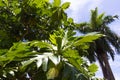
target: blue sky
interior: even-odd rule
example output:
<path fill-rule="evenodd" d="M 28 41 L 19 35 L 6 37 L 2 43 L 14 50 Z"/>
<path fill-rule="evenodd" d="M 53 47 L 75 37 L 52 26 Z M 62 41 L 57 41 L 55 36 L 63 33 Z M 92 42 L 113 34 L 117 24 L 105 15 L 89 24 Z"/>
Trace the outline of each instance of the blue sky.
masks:
<path fill-rule="evenodd" d="M 89 21 L 90 17 L 89 18 L 90 14 L 90 10 L 92 9 L 95 9 L 97 6 L 100 14 L 101 13 L 105 12 L 106 15 L 114 15 L 118 14 L 116 15 L 120 16 L 120 7 L 119 9 L 120 4 L 120 0 L 62 0 L 62 2 L 71 2 L 71 4 L 70 8 L 66 11 L 68 14 L 68 16 L 74 18 L 75 22 L 80 22 Z M 120 80 L 120 55 L 116 55 L 115 57 L 115 61 L 114 62 L 110 59 L 109 61 L 111 65 L 111 67 L 115 76 L 116 80 Z M 119 29 L 120 25 L 120 19 L 118 20 L 117 20 L 110 25 L 109 26 L 110 28 L 120 36 L 120 27 Z M 97 77 L 102 77 L 102 72 L 100 68 L 99 68 L 98 72 L 96 74 Z M 98 62 L 97 64 L 99 65 Z"/>

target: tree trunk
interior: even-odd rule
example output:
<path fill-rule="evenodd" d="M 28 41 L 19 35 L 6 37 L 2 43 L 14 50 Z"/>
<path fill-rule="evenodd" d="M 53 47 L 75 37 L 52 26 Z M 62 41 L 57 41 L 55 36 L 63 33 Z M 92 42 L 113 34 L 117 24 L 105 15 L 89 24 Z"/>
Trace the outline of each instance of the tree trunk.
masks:
<path fill-rule="evenodd" d="M 114 76 L 109 63 L 108 61 L 107 54 L 105 53 L 97 53 L 97 57 L 102 70 L 104 78 L 108 80 L 115 80 Z M 100 52 L 101 52 L 101 51 L 100 50 Z"/>
<path fill-rule="evenodd" d="M 97 58 L 98 58 L 99 63 L 102 70 L 103 75 L 106 80 L 108 76 L 106 75 L 108 75 L 106 69 L 105 68 L 105 64 L 104 64 L 102 59 L 100 55 L 98 54 Z"/>
<path fill-rule="evenodd" d="M 103 58 L 102 58 L 104 62 L 106 70 L 107 70 L 108 76 L 109 79 L 107 80 L 115 80 L 114 76 L 109 63 L 108 61 L 107 54 L 105 53 L 103 54 L 102 55 Z"/>

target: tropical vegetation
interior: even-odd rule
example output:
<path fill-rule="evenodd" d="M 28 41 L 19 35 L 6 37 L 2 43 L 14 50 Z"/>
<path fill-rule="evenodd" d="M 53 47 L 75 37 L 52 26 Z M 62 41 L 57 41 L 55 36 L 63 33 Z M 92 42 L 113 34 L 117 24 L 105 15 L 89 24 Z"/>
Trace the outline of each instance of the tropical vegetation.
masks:
<path fill-rule="evenodd" d="M 101 66 L 103 71 L 104 77 L 105 78 L 109 80 L 115 80 L 108 62 L 108 56 L 111 56 L 114 60 L 114 52 L 111 47 L 111 45 L 116 48 L 117 51 L 119 51 L 119 39 L 117 35 L 110 30 L 107 26 L 107 25 L 115 20 L 113 19 L 118 17 L 116 16 L 108 16 L 104 17 L 104 14 L 98 15 L 97 14 L 97 9 L 93 10 L 92 12 L 91 19 L 90 23 L 75 23 L 73 19 L 68 17 L 66 12 L 64 11 L 69 8 L 70 4 L 69 2 L 64 2 L 66 3 L 61 4 L 61 0 L 54 0 L 51 2 L 48 0 L 1 0 L 0 3 L 0 79 L 3 80 L 98 80 L 95 76 L 95 72 L 97 71 L 98 67 L 95 63 L 90 63 L 89 65 L 88 58 L 90 62 L 92 62 L 96 60 L 95 58 L 97 58 Z M 76 30 L 78 30 L 84 34 L 85 35 L 77 35 L 76 37 Z M 111 75 L 109 79 L 108 76 Z M 103 43 L 101 44 L 98 43 Z"/>

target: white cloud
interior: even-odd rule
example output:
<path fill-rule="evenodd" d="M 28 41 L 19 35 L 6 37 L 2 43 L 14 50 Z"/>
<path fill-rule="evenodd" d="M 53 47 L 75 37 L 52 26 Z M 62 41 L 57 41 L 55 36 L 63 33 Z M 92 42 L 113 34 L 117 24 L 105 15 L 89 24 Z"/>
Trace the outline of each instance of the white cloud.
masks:
<path fill-rule="evenodd" d="M 87 11 L 87 12 L 91 10 L 92 9 L 93 9 L 98 6 L 100 5 L 103 0 L 62 0 L 62 2 L 71 2 L 71 4 L 69 10 L 67 12 L 69 17 L 71 17 L 75 19 L 75 21 L 77 21 L 78 22 L 80 17 L 84 14 L 83 13 Z M 88 12 L 88 14 L 89 14 L 89 13 Z"/>
<path fill-rule="evenodd" d="M 110 25 L 111 30 L 118 34 L 120 37 L 120 20 L 118 20 L 120 19 L 116 20 L 113 22 L 114 23 Z"/>

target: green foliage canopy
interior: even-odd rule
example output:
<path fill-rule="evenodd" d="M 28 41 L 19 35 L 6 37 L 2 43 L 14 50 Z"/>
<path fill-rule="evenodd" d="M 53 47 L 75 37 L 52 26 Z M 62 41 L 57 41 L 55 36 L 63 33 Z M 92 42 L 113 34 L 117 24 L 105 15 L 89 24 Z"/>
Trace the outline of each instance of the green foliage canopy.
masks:
<path fill-rule="evenodd" d="M 83 56 L 79 55 L 85 51 L 89 48 L 88 42 L 89 43 L 97 39 L 103 35 L 95 33 L 90 33 L 83 36 L 77 37 L 75 36 L 75 32 L 73 31 L 75 24 L 72 18 L 68 18 L 66 12 L 65 14 L 65 10 L 70 6 L 70 3 L 68 2 L 61 4 L 61 0 L 54 0 L 53 3 L 50 3 L 49 0 L 1 0 L 0 3 L 0 79 L 16 79 L 25 80 L 29 78 L 29 79 L 40 80 L 54 79 L 55 80 L 70 80 L 88 79 L 86 80 L 93 78 L 94 75 L 97 70 L 97 66 L 93 64 L 92 65 L 88 65 Z M 81 49 L 81 53 L 76 49 L 77 48 Z"/>

